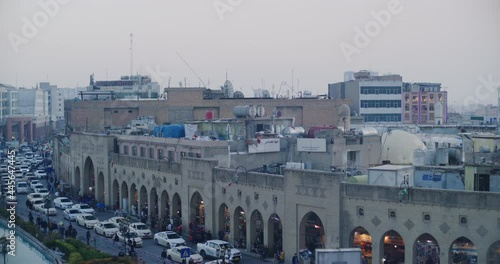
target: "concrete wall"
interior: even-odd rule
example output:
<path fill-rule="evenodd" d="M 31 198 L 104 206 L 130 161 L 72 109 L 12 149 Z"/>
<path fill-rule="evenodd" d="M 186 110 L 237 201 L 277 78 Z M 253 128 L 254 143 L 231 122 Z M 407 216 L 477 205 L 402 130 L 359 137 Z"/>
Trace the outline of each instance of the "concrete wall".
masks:
<path fill-rule="evenodd" d="M 284 118 L 295 118 L 295 126 L 302 126 L 307 129 L 314 125 L 330 125 L 338 123 L 338 106 L 350 102 L 346 100 L 310 99 L 299 98 L 295 99 L 233 99 L 205 100 L 195 96 L 200 93 L 196 91 L 191 92 L 186 88 L 169 95 L 169 100 L 151 100 L 145 101 L 141 100 L 121 101 L 65 101 L 65 118 L 74 131 L 89 131 L 102 132 L 106 126 L 122 126 L 139 116 L 154 116 L 156 124 L 162 124 L 166 122 L 180 122 L 196 120 L 205 120 L 205 112 L 212 109 L 218 118 L 233 118 L 232 110 L 235 105 L 262 105 L 266 110 L 265 118 L 270 118 L 274 109 L 281 110 Z"/>

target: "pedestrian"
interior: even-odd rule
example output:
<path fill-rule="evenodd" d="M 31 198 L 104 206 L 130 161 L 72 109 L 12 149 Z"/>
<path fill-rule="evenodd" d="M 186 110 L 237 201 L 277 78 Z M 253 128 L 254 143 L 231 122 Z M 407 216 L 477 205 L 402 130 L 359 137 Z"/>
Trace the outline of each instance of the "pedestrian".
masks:
<path fill-rule="evenodd" d="M 38 213 L 37 220 L 36 218 L 38 228 L 41 229 L 41 218 L 39 214 Z"/>
<path fill-rule="evenodd" d="M 90 245 L 90 239 L 91 237 L 90 230 L 87 230 L 86 235 L 87 241 L 87 245 Z"/>
<path fill-rule="evenodd" d="M 33 216 L 30 210 L 29 215 L 29 220 L 31 223 L 35 223 L 34 222 Z"/>
<path fill-rule="evenodd" d="M 61 221 L 59 225 L 59 232 L 61 239 L 64 239 L 64 233 L 65 229 L 64 227 L 64 223 Z"/>
<path fill-rule="evenodd" d="M 119 238 L 117 234 L 118 233 L 115 233 L 113 239 L 113 247 L 115 244 L 115 242 L 119 242 Z"/>
<path fill-rule="evenodd" d="M 135 238 L 132 242 L 132 251 L 134 251 L 134 250 L 137 246 L 137 245 Z"/>
<path fill-rule="evenodd" d="M 163 261 L 163 264 L 167 263 L 166 262 L 167 255 L 166 251 L 165 247 L 161 253 L 161 257 Z"/>
<path fill-rule="evenodd" d="M 292 259 L 292 264 L 299 264 L 298 258 L 296 253 L 295 253 Z"/>
<path fill-rule="evenodd" d="M 155 228 L 156 222 L 154 216 L 152 216 L 150 221 L 151 223 L 152 234 L 153 233 L 155 233 Z"/>
<path fill-rule="evenodd" d="M 170 222 L 167 226 L 167 230 L 170 231 L 172 231 L 172 225 Z"/>

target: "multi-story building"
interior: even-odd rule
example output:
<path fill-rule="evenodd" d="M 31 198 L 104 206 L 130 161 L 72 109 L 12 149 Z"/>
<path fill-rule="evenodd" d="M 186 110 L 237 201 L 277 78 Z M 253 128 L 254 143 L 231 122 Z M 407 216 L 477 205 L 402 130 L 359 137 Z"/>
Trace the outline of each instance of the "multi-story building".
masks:
<path fill-rule="evenodd" d="M 102 81 L 97 81 L 94 83 L 93 75 L 91 75 L 90 80 L 90 91 L 111 91 L 115 93 L 117 99 L 139 99 L 152 98 L 156 99 L 160 97 L 160 86 L 157 82 L 153 82 L 149 76 L 142 76 L 138 75 L 132 76 L 122 76 L 120 80 Z"/>
<path fill-rule="evenodd" d="M 371 72 L 365 71 L 354 73 L 354 80 L 339 83 L 329 84 L 328 90 L 329 96 L 333 99 L 351 99 L 351 115 L 361 115 L 365 122 L 402 122 L 401 99 L 402 76 L 398 75 L 372 76 Z"/>
<path fill-rule="evenodd" d="M 20 89 L 16 92 L 18 92 L 18 107 L 17 114 L 37 116 L 49 116 L 48 99 L 48 92 L 44 90 L 40 89 Z"/>
<path fill-rule="evenodd" d="M 403 83 L 403 101 L 404 105 L 403 112 L 403 123 L 414 124 L 443 124 L 447 123 L 447 92 L 442 90 L 441 89 L 441 83 Z"/>
<path fill-rule="evenodd" d="M 385 259 L 389 263 L 460 263 L 500 263 L 499 216 L 500 193 L 431 189 L 404 185 L 396 186 L 381 186 L 346 183 L 344 174 L 318 170 L 286 169 L 280 174 L 250 171 L 244 162 L 237 167 L 227 168 L 218 165 L 224 157 L 208 160 L 213 145 L 220 155 L 224 151 L 223 142 L 213 142 L 185 140 L 177 143 L 170 139 L 157 139 L 148 142 L 144 137 L 116 136 L 88 133 L 74 133 L 70 139 L 59 139 L 54 142 L 54 167 L 64 181 L 71 184 L 73 192 L 93 192 L 97 200 L 105 203 L 108 207 L 117 206 L 135 214 L 134 208 L 147 208 L 148 216 L 172 219 L 175 226 L 181 226 L 183 237 L 194 237 L 188 226 L 197 225 L 249 252 L 258 239 L 273 251 L 283 249 L 287 257 L 318 248 L 341 248 L 360 247 L 364 258 L 371 263 L 380 263 Z M 193 153 L 192 157 L 187 156 L 166 160 L 160 158 L 169 151 Z M 254 156 L 261 156 L 267 153 L 258 153 Z M 262 159 L 262 156 L 246 159 Z"/>

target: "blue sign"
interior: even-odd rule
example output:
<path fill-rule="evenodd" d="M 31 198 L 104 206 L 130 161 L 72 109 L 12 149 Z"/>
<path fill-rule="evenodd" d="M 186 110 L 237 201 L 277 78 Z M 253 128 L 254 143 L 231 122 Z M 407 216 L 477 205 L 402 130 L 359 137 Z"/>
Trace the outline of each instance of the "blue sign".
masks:
<path fill-rule="evenodd" d="M 436 181 L 441 181 L 441 175 L 435 175 L 427 174 L 423 174 L 422 179 L 424 181 L 433 181 L 438 182 Z"/>
<path fill-rule="evenodd" d="M 183 248 L 180 250 L 181 258 L 189 258 L 191 254 L 190 249 L 189 247 L 185 247 L 187 248 Z"/>

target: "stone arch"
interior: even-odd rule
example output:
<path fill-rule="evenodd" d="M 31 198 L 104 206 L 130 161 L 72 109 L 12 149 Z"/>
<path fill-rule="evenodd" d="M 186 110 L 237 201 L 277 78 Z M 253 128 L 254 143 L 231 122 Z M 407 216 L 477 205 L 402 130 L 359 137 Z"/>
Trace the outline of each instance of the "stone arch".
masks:
<path fill-rule="evenodd" d="M 219 223 L 217 231 L 218 231 L 217 235 L 219 239 L 228 241 L 230 236 L 231 231 L 230 214 L 231 214 L 229 209 L 227 205 L 224 203 L 222 204 L 221 204 L 219 208 L 218 219 L 218 223 Z"/>
<path fill-rule="evenodd" d="M 268 222 L 268 245 L 273 251 L 271 252 L 282 251 L 283 249 L 283 228 L 282 224 L 281 219 L 278 214 L 274 213 L 269 217 Z"/>
<path fill-rule="evenodd" d="M 139 211 L 138 196 L 138 189 L 135 183 L 133 183 L 130 188 L 130 200 L 131 214 L 134 215 L 139 216 Z"/>
<path fill-rule="evenodd" d="M 415 241 L 413 248 L 413 256 L 414 260 L 418 263 L 427 263 L 428 259 L 433 261 L 431 262 L 436 264 L 440 263 L 440 249 L 439 245 L 437 241 L 433 236 L 428 233 L 424 233 L 418 237 Z"/>
<path fill-rule="evenodd" d="M 238 206 L 235 210 L 234 212 L 233 221 L 233 236 L 235 247 L 244 248 L 246 248 L 246 240 L 247 234 L 246 225 L 247 217 L 244 210 L 243 211 L 242 207 Z"/>
<path fill-rule="evenodd" d="M 83 176 L 83 180 L 82 193 L 85 194 L 89 194 L 95 197 L 95 171 L 94 164 L 90 156 L 87 156 L 84 163 Z"/>
<path fill-rule="evenodd" d="M 449 251 L 449 255 L 450 263 L 478 263 L 478 255 L 477 248 L 471 240 L 463 236 L 456 239 L 451 245 Z"/>
<path fill-rule="evenodd" d="M 150 192 L 150 198 L 149 202 L 151 210 L 150 214 L 153 218 L 153 216 L 157 217 L 159 212 L 158 211 L 158 196 L 156 188 L 153 187 Z"/>
<path fill-rule="evenodd" d="M 205 217 L 204 202 L 202 197 L 200 193 L 196 191 L 191 197 L 190 204 L 190 215 L 189 219 L 190 223 L 192 223 L 196 225 L 200 225 L 204 226 L 205 221 Z"/>
<path fill-rule="evenodd" d="M 370 234 L 364 227 L 360 226 L 358 226 L 351 231 L 350 238 L 350 247 L 356 247 L 361 249 L 362 253 L 362 258 L 366 259 L 369 263 L 372 263 L 372 238 Z"/>
<path fill-rule="evenodd" d="M 142 215 L 147 216 L 149 215 L 149 212 L 148 193 L 146 188 L 143 184 L 140 189 L 138 200 L 138 203 L 140 207 L 139 209 L 139 213 L 142 217 Z"/>
<path fill-rule="evenodd" d="M 105 193 L 104 174 L 101 172 L 99 172 L 97 180 L 96 190 L 95 192 L 97 197 L 97 201 L 102 202 L 104 202 L 105 197 Z"/>
<path fill-rule="evenodd" d="M 249 231 L 251 247 L 254 248 L 258 246 L 263 245 L 264 241 L 264 223 L 263 218 L 261 212 L 256 209 L 251 213 L 250 218 L 250 233 Z"/>
<path fill-rule="evenodd" d="M 168 192 L 165 190 L 161 193 L 160 212 L 162 218 L 165 217 L 168 219 L 170 218 L 170 205 Z"/>
<path fill-rule="evenodd" d="M 315 249 L 318 248 L 324 248 L 325 242 L 325 235 L 324 226 L 319 216 L 315 213 L 311 211 L 306 214 L 302 219 L 300 224 L 299 239 L 299 249 L 307 249 L 312 252 L 314 257 Z"/>
<path fill-rule="evenodd" d="M 385 233 L 381 238 L 379 245 L 384 245 L 380 247 L 381 255 L 385 258 L 388 263 L 405 263 L 405 244 L 404 240 L 398 232 L 394 230 L 390 230 Z"/>
<path fill-rule="evenodd" d="M 495 264 L 500 263 L 500 240 L 498 240 L 489 247 L 487 255 L 487 264 Z"/>
<path fill-rule="evenodd" d="M 120 209 L 120 196 L 121 198 L 120 191 L 120 187 L 118 182 L 116 179 L 113 181 L 112 188 L 112 195 L 111 199 L 112 205 L 115 210 L 118 209 Z"/>
<path fill-rule="evenodd" d="M 81 189 L 81 173 L 80 168 L 78 165 L 75 169 L 74 176 L 73 186 L 75 187 L 74 192 L 75 195 L 79 195 L 78 194 Z M 82 189 L 82 193 L 83 195 L 83 191 Z"/>
<path fill-rule="evenodd" d="M 175 229 L 176 228 L 182 224 L 182 202 L 179 194 L 177 193 L 176 192 L 173 196 L 172 201 L 172 223 Z"/>
<path fill-rule="evenodd" d="M 120 201 L 121 207 L 122 209 L 126 209 L 128 212 L 132 212 L 130 211 L 130 207 L 129 192 L 127 182 L 123 181 L 121 187 L 121 196 L 122 200 Z"/>

